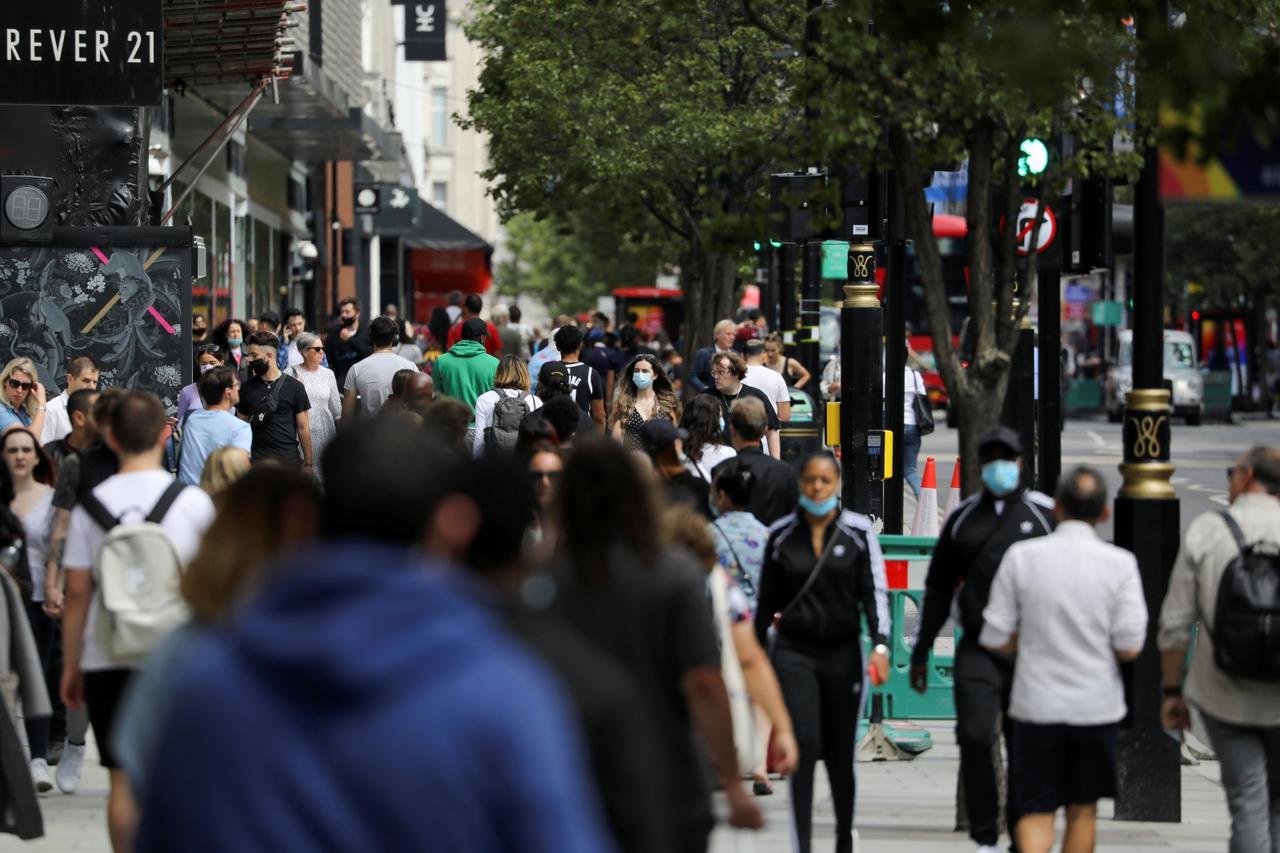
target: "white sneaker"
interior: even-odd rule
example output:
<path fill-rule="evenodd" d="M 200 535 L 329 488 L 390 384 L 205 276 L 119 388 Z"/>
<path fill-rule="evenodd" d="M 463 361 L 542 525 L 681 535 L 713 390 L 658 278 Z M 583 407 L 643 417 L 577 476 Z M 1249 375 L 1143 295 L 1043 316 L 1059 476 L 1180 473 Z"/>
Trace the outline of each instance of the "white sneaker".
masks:
<path fill-rule="evenodd" d="M 30 770 L 34 786 L 38 793 L 45 793 L 53 789 L 53 784 L 50 778 L 48 765 L 46 760 L 42 758 L 37 758 L 30 761 Z"/>
<path fill-rule="evenodd" d="M 67 742 L 64 747 L 61 759 L 56 771 L 56 782 L 59 790 L 65 794 L 74 794 L 78 789 L 80 782 L 86 748 L 84 744 L 77 745 Z"/>
<path fill-rule="evenodd" d="M 977 853 L 1003 853 L 998 846 L 990 845 L 979 845 L 977 848 Z"/>

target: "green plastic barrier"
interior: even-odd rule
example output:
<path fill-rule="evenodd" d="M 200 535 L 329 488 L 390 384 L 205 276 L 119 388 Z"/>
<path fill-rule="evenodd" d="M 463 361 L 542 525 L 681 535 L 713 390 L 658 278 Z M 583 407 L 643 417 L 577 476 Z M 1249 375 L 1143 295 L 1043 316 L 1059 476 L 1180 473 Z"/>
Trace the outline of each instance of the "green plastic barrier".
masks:
<path fill-rule="evenodd" d="M 1101 381 L 1096 379 L 1074 379 L 1069 382 L 1065 404 L 1065 409 L 1068 414 L 1093 411 L 1100 411 L 1103 407 L 1103 385 Z"/>
<path fill-rule="evenodd" d="M 1232 375 L 1230 371 L 1214 371 L 1203 374 L 1203 399 L 1204 415 L 1211 417 L 1229 419 L 1232 402 Z"/>

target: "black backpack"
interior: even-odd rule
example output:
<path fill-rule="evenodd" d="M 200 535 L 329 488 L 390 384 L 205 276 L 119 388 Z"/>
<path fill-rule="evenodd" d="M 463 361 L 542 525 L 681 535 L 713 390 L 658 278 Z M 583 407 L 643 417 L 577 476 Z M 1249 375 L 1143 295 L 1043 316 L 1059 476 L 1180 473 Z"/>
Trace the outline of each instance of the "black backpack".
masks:
<path fill-rule="evenodd" d="M 1225 511 L 1220 514 L 1236 542 L 1239 552 L 1225 568 L 1218 588 L 1212 635 L 1216 665 L 1224 673 L 1234 677 L 1266 681 L 1280 681 L 1280 552 L 1260 550 L 1257 545 L 1246 544 L 1243 533 L 1235 520 Z"/>

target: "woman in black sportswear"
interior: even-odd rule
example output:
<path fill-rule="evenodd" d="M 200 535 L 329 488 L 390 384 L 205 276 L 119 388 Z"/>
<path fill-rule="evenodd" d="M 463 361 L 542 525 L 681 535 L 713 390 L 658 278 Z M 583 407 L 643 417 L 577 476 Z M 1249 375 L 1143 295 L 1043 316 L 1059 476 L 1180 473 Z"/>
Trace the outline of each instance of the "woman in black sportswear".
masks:
<path fill-rule="evenodd" d="M 762 644 L 775 624 L 771 658 L 793 721 L 801 759 L 790 786 L 797 853 L 809 853 L 815 764 L 820 757 L 826 766 L 836 815 L 836 853 L 852 852 L 855 787 L 853 764 L 855 742 L 865 677 L 861 646 L 861 618 L 865 616 L 872 641 L 871 665 L 881 682 L 888 676 L 889 610 L 884 568 L 878 541 L 866 516 L 838 509 L 841 470 L 829 452 L 811 455 L 801 470 L 799 509 L 773 526 L 761 575 L 755 627 Z"/>

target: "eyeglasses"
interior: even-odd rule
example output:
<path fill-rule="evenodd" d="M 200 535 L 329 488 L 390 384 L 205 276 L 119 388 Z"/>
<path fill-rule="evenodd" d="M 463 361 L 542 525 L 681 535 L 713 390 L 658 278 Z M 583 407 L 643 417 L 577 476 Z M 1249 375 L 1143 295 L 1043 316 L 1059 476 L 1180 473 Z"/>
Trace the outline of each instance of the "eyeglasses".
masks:
<path fill-rule="evenodd" d="M 554 484 L 559 481 L 562 472 L 558 471 L 542 471 L 532 470 L 528 472 L 529 479 L 535 484 L 545 480 Z"/>
<path fill-rule="evenodd" d="M 7 380 L 9 387 L 10 387 L 16 390 L 29 391 L 34 387 L 35 382 L 22 382 L 11 377 Z"/>
<path fill-rule="evenodd" d="M 724 368 L 715 368 L 711 370 L 711 376 L 720 376 L 722 377 L 731 375 L 732 371 L 728 369 Z"/>

